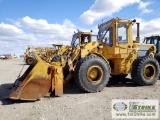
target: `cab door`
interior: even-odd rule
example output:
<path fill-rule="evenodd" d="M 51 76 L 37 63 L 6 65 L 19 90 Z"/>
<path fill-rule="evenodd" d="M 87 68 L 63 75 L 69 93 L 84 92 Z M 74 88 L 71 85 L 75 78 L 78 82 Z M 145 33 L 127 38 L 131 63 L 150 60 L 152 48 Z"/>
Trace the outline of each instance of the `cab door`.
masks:
<path fill-rule="evenodd" d="M 117 24 L 117 40 L 119 48 L 119 52 L 120 54 L 124 54 L 127 53 L 128 45 L 128 32 L 129 34 L 128 29 L 127 23 L 121 23 L 121 22 Z"/>

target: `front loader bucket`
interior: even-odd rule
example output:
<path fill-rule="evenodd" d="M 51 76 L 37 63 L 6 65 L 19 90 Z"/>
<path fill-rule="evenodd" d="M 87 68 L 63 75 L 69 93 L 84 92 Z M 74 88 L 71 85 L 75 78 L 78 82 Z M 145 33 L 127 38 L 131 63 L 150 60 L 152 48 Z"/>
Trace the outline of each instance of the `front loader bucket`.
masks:
<path fill-rule="evenodd" d="M 41 60 L 37 62 L 35 66 L 30 65 L 28 69 L 26 71 L 21 77 L 16 80 L 14 84 L 9 97 L 10 99 L 31 100 L 35 100 L 39 99 L 44 96 L 47 95 L 51 87 L 51 72 L 49 72 L 49 65 L 43 61 Z"/>
<path fill-rule="evenodd" d="M 12 89 L 9 96 L 10 99 L 19 100 L 27 100 L 34 101 L 46 95 L 48 95 L 49 92 L 55 91 L 55 95 L 57 96 L 61 96 L 63 93 L 63 71 L 62 66 L 54 66 L 42 60 L 37 54 L 33 52 L 34 58 L 38 61 L 34 64 L 29 66 L 28 68 L 22 76 L 15 81 Z"/>

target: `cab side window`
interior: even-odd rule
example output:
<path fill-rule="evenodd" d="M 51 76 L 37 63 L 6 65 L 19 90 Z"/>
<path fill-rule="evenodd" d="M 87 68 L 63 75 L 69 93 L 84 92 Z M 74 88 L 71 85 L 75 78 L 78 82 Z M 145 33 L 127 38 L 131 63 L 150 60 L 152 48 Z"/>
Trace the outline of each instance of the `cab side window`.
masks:
<path fill-rule="evenodd" d="M 108 45 L 111 46 L 113 45 L 113 32 L 112 28 L 109 28 L 109 29 L 104 38 L 103 37 L 103 42 Z"/>
<path fill-rule="evenodd" d="M 158 39 L 156 37 L 153 41 L 153 44 L 156 45 L 157 45 L 158 41 Z"/>
<path fill-rule="evenodd" d="M 124 44 L 128 43 L 128 38 L 127 40 L 128 36 L 126 35 L 128 35 L 127 31 L 128 33 L 127 28 L 128 28 L 126 24 L 118 24 L 118 41 L 120 44 Z"/>
<path fill-rule="evenodd" d="M 92 42 L 97 41 L 98 38 L 97 35 L 93 35 L 92 34 L 91 39 Z"/>

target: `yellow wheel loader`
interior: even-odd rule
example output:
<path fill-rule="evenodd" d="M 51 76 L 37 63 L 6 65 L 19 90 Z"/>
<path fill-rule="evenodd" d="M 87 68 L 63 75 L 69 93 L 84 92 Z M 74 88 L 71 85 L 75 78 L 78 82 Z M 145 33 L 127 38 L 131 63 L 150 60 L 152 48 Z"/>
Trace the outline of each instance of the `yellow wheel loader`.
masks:
<path fill-rule="evenodd" d="M 61 96 L 63 93 L 63 86 L 70 78 L 74 77 L 77 84 L 81 89 L 87 92 L 98 92 L 103 90 L 108 83 L 110 75 L 113 77 L 119 77 L 123 78 L 130 73 L 134 82 L 139 85 L 152 85 L 157 81 L 158 77 L 159 65 L 156 59 L 154 59 L 154 55 L 156 52 L 156 47 L 152 44 L 142 44 L 133 42 L 132 35 L 132 27 L 137 20 L 130 20 L 115 18 L 99 25 L 98 26 L 98 37 L 97 41 L 89 42 L 81 45 L 81 39 L 78 39 L 78 44 L 74 44 L 75 39 L 71 40 L 75 47 L 69 46 L 67 53 L 67 58 L 61 57 L 58 62 L 54 62 L 48 63 L 42 60 L 38 55 L 33 52 L 33 56 L 35 57 L 37 61 L 34 66 L 30 66 L 22 76 L 16 80 L 10 94 L 9 98 L 16 100 L 31 100 L 33 101 L 39 99 L 49 93 L 54 92 L 56 96 Z M 137 35 L 136 40 L 139 41 L 139 29 L 137 29 Z"/>
<path fill-rule="evenodd" d="M 61 43 L 59 46 L 56 44 L 57 49 L 56 49 L 57 51 L 55 55 L 52 59 L 51 62 L 56 62 L 60 61 L 60 60 L 62 56 L 65 60 L 66 59 L 69 51 L 69 48 L 74 47 L 72 48 L 76 48 L 78 47 L 86 44 L 90 42 L 97 41 L 97 35 L 93 35 L 92 32 L 83 32 L 78 30 L 78 32 L 73 34 L 71 44 L 70 46 L 61 45 Z M 60 45 L 62 47 L 59 47 Z"/>
<path fill-rule="evenodd" d="M 32 56 L 31 52 L 33 51 L 37 53 L 42 59 L 46 60 L 50 60 L 50 57 L 53 57 L 54 53 L 55 55 L 55 51 L 54 47 L 46 47 L 42 48 L 44 47 L 39 47 L 27 46 L 26 51 L 24 54 L 24 61 L 29 65 L 34 64 L 36 62 L 34 57 Z"/>
<path fill-rule="evenodd" d="M 156 52 L 155 57 L 159 63 L 160 65 L 160 35 L 153 35 L 151 36 L 145 37 L 144 41 L 143 42 L 143 43 L 148 44 L 154 44 L 156 48 Z"/>

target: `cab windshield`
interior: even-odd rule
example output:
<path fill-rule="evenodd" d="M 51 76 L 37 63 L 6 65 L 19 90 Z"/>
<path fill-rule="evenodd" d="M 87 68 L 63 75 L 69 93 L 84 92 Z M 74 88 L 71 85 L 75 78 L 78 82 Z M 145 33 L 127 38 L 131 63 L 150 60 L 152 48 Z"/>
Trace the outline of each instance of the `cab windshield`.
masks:
<path fill-rule="evenodd" d="M 78 33 L 77 33 L 73 35 L 72 39 L 71 46 L 77 47 L 79 44 Z"/>
<path fill-rule="evenodd" d="M 109 22 L 107 23 L 102 26 L 100 26 L 98 33 L 98 39 L 102 40 L 102 42 L 110 46 L 112 46 L 113 42 L 112 37 L 113 31 L 112 33 L 111 23 L 113 22 Z"/>
<path fill-rule="evenodd" d="M 100 27 L 98 33 L 98 39 L 103 39 L 107 32 L 108 32 L 111 25 L 111 22 L 108 23 Z"/>
<path fill-rule="evenodd" d="M 156 46 L 157 52 L 158 54 L 160 51 L 160 37 L 158 36 L 154 36 L 150 37 L 147 37 L 145 38 L 143 43 L 150 44 L 154 44 Z"/>

